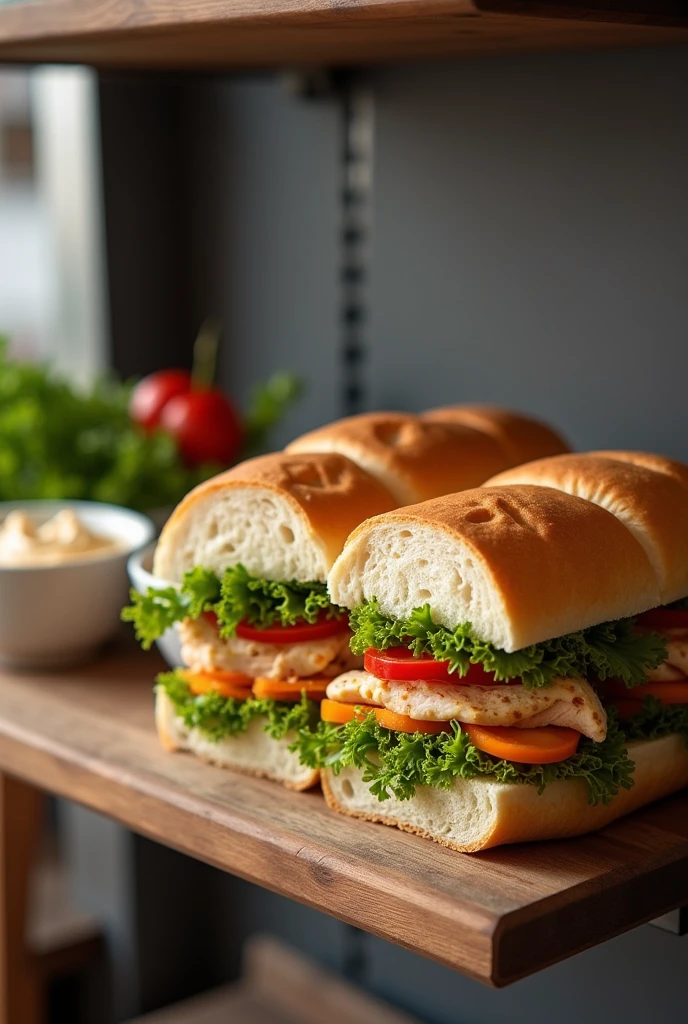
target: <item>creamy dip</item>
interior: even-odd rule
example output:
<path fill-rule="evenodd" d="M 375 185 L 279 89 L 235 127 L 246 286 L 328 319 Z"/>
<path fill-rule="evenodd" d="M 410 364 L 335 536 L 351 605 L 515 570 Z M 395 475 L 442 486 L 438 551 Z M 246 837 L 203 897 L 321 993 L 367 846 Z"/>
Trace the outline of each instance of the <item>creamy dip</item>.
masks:
<path fill-rule="evenodd" d="M 25 511 L 17 510 L 9 513 L 0 527 L 0 566 L 24 566 L 56 564 L 99 555 L 119 546 L 118 542 L 93 532 L 84 525 L 72 509 L 64 509 L 39 527 Z"/>

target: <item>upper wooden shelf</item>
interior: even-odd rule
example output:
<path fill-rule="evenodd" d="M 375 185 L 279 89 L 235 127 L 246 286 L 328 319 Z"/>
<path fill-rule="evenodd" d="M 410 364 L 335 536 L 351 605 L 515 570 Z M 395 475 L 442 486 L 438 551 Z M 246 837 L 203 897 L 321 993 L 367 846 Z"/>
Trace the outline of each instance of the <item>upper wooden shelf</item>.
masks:
<path fill-rule="evenodd" d="M 396 830 L 338 815 L 328 810 L 318 791 L 299 795 L 272 783 L 214 768 L 189 755 L 164 753 L 158 743 L 153 724 L 152 677 L 159 667 L 157 658 L 123 646 L 93 665 L 68 674 L 0 675 L 0 769 L 53 793 L 78 801 L 165 845 L 324 911 L 489 984 L 502 986 L 688 902 L 688 792 L 650 807 L 591 836 L 573 840 L 497 849 L 474 855 L 462 855 Z"/>
<path fill-rule="evenodd" d="M 0 61 L 83 63 L 105 68 L 193 69 L 220 70 L 242 67 L 324 64 L 338 65 L 483 53 L 684 42 L 688 37 L 688 5 L 680 0 L 570 0 L 566 3 L 497 0 L 270 0 L 0 0 Z"/>

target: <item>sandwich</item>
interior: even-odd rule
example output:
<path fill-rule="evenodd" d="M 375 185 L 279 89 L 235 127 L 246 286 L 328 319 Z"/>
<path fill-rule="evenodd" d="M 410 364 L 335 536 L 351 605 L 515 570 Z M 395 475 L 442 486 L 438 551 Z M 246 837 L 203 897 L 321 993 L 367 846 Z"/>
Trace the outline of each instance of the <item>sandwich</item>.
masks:
<path fill-rule="evenodd" d="M 344 420 L 325 429 L 337 442 L 313 451 L 303 438 L 286 452 L 250 460 L 200 485 L 182 501 L 163 530 L 155 554 L 153 574 L 169 584 L 132 597 L 132 605 L 123 612 L 146 647 L 175 624 L 181 636 L 183 666 L 158 678 L 156 689 L 156 719 L 160 740 L 170 750 L 187 749 L 219 765 L 263 775 L 300 790 L 317 782 L 318 770 L 301 763 L 291 745 L 300 729 L 307 730 L 319 720 L 319 706 L 329 680 L 346 668 L 362 666 L 362 659 L 349 649 L 348 612 L 329 601 L 325 580 L 350 531 L 366 518 L 470 480 L 481 481 L 506 464 L 495 440 L 469 428 L 446 428 L 400 414 L 377 414 Z"/>
<path fill-rule="evenodd" d="M 498 406 L 475 404 L 443 407 L 427 411 L 422 417 L 425 421 L 458 427 L 467 426 L 491 436 L 497 443 L 507 464 L 506 468 L 537 459 L 567 453 L 570 449 L 564 439 L 548 425 L 537 419 Z"/>
<path fill-rule="evenodd" d="M 688 742 L 688 465 L 651 453 L 621 451 L 601 451 L 583 455 L 568 455 L 536 461 L 502 474 L 490 482 L 495 485 L 521 483 L 546 485 L 582 497 L 607 509 L 623 523 L 644 549 L 658 580 L 660 605 L 637 617 L 635 630 L 659 633 L 666 646 L 666 658 L 659 666 L 648 666 L 644 682 L 629 691 L 618 679 L 608 679 L 597 687 L 606 707 L 614 707 L 627 741 L 646 742 L 668 736 L 681 737 Z"/>
<path fill-rule="evenodd" d="M 605 697 L 604 686 L 631 697 L 667 659 L 667 642 L 653 628 L 637 628 L 635 616 L 660 605 L 662 589 L 656 568 L 635 534 L 612 512 L 587 499 L 546 485 L 516 484 L 475 489 L 382 514 L 356 528 L 327 577 L 331 601 L 350 610 L 351 651 L 364 657 L 364 670 L 347 669 L 328 684 L 318 727 L 300 730 L 294 746 L 307 766 L 320 767 L 327 804 L 339 812 L 400 827 L 465 853 L 524 840 L 557 838 L 585 833 L 688 784 L 688 749 L 680 733 L 665 729 L 642 735 L 626 731 L 618 709 Z"/>
<path fill-rule="evenodd" d="M 163 529 L 155 552 L 153 573 L 169 584 L 142 594 L 131 592 L 132 603 L 122 616 L 133 623 L 139 639 L 146 648 L 174 624 L 181 634 L 183 667 L 159 675 L 156 686 L 156 721 L 159 739 L 168 750 L 188 750 L 217 765 L 276 780 L 293 789 L 302 790 L 316 784 L 319 772 L 302 764 L 290 747 L 299 729 L 316 720 L 328 680 L 357 661 L 350 651 L 347 614 L 329 600 L 324 581 L 349 532 L 367 517 L 396 507 L 396 500 L 381 483 L 341 455 L 272 454 L 251 459 L 201 484 L 184 498 Z"/>

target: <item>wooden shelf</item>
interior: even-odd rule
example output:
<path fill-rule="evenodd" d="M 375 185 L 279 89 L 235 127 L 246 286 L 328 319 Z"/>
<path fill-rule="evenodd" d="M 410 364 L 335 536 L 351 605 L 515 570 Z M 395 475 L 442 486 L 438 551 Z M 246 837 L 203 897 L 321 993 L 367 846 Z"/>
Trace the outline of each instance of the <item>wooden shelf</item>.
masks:
<path fill-rule="evenodd" d="M 128 1024 L 227 1024 L 231 1021 L 248 1022 L 252 1024 L 331 1024 L 421 1024 L 416 1019 L 396 1010 L 305 958 L 295 950 L 268 936 L 257 935 L 251 938 L 242 951 L 243 968 L 241 980 L 225 987 L 137 1019 Z"/>
<path fill-rule="evenodd" d="M 14 0 L 6 6 L 0 5 L 0 61 L 83 63 L 105 68 L 195 69 L 220 70 L 242 67 L 321 64 L 336 65 L 484 53 L 685 42 L 688 25 L 688 8 L 679 0 L 586 0 L 523 2 L 511 0 L 348 0 L 334 4 L 329 0 Z"/>
<path fill-rule="evenodd" d="M 153 727 L 151 681 L 160 664 L 156 655 L 145 656 L 127 644 L 86 668 L 60 675 L 0 675 L 0 770 L 51 792 L 78 801 L 161 843 L 309 905 L 443 963 L 485 983 L 502 986 L 688 902 L 688 792 L 652 806 L 591 836 L 567 841 L 502 848 L 475 855 L 460 855 L 421 839 L 381 826 L 330 813 L 318 792 L 297 795 L 271 783 L 211 767 L 191 756 L 165 753 L 159 745 Z"/>

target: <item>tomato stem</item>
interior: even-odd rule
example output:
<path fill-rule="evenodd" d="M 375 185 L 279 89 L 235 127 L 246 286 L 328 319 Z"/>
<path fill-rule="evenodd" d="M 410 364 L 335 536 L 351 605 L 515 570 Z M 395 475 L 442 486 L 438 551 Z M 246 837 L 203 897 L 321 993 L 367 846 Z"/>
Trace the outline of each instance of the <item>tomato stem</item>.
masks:
<path fill-rule="evenodd" d="M 214 381 L 221 324 L 217 318 L 209 317 L 201 325 L 193 347 L 193 362 L 191 378 L 193 390 L 207 390 L 212 387 Z"/>

